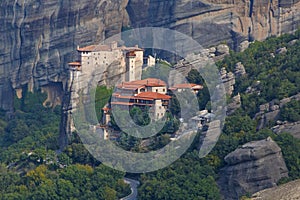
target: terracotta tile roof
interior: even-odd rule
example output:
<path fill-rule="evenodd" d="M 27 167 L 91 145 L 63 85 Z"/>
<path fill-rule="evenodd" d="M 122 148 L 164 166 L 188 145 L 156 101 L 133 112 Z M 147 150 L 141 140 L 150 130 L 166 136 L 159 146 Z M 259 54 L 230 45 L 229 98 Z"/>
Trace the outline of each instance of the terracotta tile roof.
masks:
<path fill-rule="evenodd" d="M 136 46 L 137 47 L 129 47 L 123 46 L 118 48 L 125 51 L 145 51 L 143 49 Z"/>
<path fill-rule="evenodd" d="M 126 53 L 126 57 L 136 57 L 136 55 L 134 51 L 129 51 L 131 52 Z"/>
<path fill-rule="evenodd" d="M 153 78 L 148 78 L 148 79 L 133 81 L 129 82 L 125 82 L 121 84 L 120 83 L 117 87 L 121 89 L 130 90 L 135 90 L 139 88 L 147 87 L 162 87 L 166 86 L 166 83 L 163 81 L 159 79 Z"/>
<path fill-rule="evenodd" d="M 80 52 L 91 52 L 106 51 L 110 51 L 112 50 L 110 46 L 111 45 L 106 45 L 100 44 L 102 45 L 91 45 L 84 47 L 76 49 Z M 143 49 L 136 47 L 129 47 L 121 46 L 123 47 L 118 47 L 117 49 L 125 51 L 133 52 L 136 51 L 144 51 Z"/>
<path fill-rule="evenodd" d="M 75 61 L 77 62 L 72 62 L 68 63 L 68 65 L 73 66 L 81 66 L 81 62 L 79 62 Z"/>
<path fill-rule="evenodd" d="M 109 45 L 92 45 L 88 46 L 76 49 L 80 52 L 92 52 L 107 51 L 111 51 L 111 49 Z"/>
<path fill-rule="evenodd" d="M 193 84 L 185 83 L 183 84 L 177 84 L 173 86 L 170 88 L 169 88 L 170 90 L 183 89 L 203 89 L 203 86 L 201 85 Z"/>
<path fill-rule="evenodd" d="M 154 92 L 143 92 L 139 94 L 135 97 L 154 99 L 152 100 L 156 99 L 160 99 L 167 100 L 171 99 L 171 96 L 166 95 Z"/>
<path fill-rule="evenodd" d="M 111 108 L 105 107 L 101 109 L 104 111 L 109 111 L 110 109 Z"/>

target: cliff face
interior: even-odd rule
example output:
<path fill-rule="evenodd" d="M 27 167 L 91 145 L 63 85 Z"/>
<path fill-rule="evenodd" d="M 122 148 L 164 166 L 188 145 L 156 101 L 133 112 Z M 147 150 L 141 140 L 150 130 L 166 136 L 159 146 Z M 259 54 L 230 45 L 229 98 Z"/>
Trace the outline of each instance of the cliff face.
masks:
<path fill-rule="evenodd" d="M 225 157 L 225 161 L 227 164 L 220 172 L 220 178 L 218 181 L 221 193 L 225 199 L 231 200 L 232 199 L 238 199 L 242 196 L 250 193 L 251 194 L 259 191 L 264 189 L 274 187 L 281 178 L 288 176 L 288 171 L 284 160 L 282 154 L 280 147 L 270 138 L 265 139 L 267 140 L 256 141 L 248 143 L 237 149 L 229 154 Z"/>
<path fill-rule="evenodd" d="M 7 98 L 7 94 L 12 94 L 12 88 L 22 88 L 22 86 L 28 84 L 29 88 L 40 87 L 51 84 L 53 82 L 61 82 L 66 80 L 66 75 L 65 71 L 66 63 L 78 58 L 75 58 L 76 45 L 84 45 L 98 42 L 107 37 L 121 31 L 122 26 L 127 26 L 128 22 L 128 17 L 125 8 L 129 0 L 38 0 L 21 0 L 9 1 L 5 0 L 0 3 L 1 7 L 0 12 L 0 36 L 0 94 L 2 94 L 0 101 L 1 107 L 6 109 L 11 106 L 11 98 Z"/>
<path fill-rule="evenodd" d="M 162 1 L 152 0 L 130 0 L 127 8 L 133 27 L 154 26 L 161 26 L 174 29 L 191 36 L 204 46 L 209 46 L 214 45 L 223 41 L 227 41 L 233 47 L 238 48 L 239 43 L 244 40 L 249 39 L 263 40 L 269 36 L 295 31 L 300 24 L 300 0 L 241 0 L 237 1 L 231 0 L 169 0 Z"/>
<path fill-rule="evenodd" d="M 237 47 L 242 40 L 255 39 L 262 40 L 269 36 L 293 31 L 300 25 L 300 0 L 243 0 L 239 1 L 229 0 L 165 0 L 161 1 L 153 0 L 45 0 L 19 0 L 11 1 L 5 0 L 0 3 L 1 7 L 0 12 L 0 56 L 0 106 L 7 110 L 11 107 L 12 102 L 13 88 L 20 88 L 29 83 L 29 89 L 46 85 L 53 82 L 60 82 L 65 80 L 65 66 L 67 62 L 75 59 L 75 49 L 78 44 L 83 45 L 95 43 L 105 38 L 121 31 L 121 28 L 131 25 L 132 27 L 157 26 L 172 28 L 191 36 L 197 40 L 204 46 L 211 46 L 226 41 L 233 47 Z"/>
<path fill-rule="evenodd" d="M 296 200 L 300 199 L 300 180 L 296 180 L 279 186 L 274 188 L 264 190 L 256 193 L 252 196 L 251 200 L 292 200 Z"/>

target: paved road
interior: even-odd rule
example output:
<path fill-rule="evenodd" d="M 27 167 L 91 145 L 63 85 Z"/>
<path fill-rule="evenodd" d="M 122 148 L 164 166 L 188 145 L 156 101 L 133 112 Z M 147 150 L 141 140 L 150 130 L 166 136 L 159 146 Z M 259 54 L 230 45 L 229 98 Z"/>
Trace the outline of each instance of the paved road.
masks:
<path fill-rule="evenodd" d="M 137 198 L 138 193 L 137 190 L 138 185 L 140 184 L 139 181 L 133 180 L 134 179 L 124 178 L 124 181 L 130 185 L 131 189 L 131 194 L 126 197 L 119 199 L 122 200 L 136 200 Z"/>

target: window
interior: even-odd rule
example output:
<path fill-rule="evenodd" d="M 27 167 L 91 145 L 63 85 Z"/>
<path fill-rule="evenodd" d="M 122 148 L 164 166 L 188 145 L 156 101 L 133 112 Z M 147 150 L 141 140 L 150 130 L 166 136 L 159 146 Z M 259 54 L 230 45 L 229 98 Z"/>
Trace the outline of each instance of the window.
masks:
<path fill-rule="evenodd" d="M 158 89 L 156 89 L 156 92 L 158 92 Z"/>
<path fill-rule="evenodd" d="M 160 109 L 163 107 L 159 106 L 159 110 Z"/>
<path fill-rule="evenodd" d="M 165 92 L 165 89 L 163 89 L 163 92 Z"/>

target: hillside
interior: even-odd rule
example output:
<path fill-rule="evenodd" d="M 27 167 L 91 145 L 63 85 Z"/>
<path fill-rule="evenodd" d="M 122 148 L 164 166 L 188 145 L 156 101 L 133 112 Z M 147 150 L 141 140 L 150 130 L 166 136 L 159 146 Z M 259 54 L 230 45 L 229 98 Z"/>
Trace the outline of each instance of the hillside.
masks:
<path fill-rule="evenodd" d="M 41 105 L 48 98 L 37 89 L 29 93 L 26 89 L 21 92 L 23 98 L 19 99 L 14 95 L 14 103 L 10 115 L 6 115 L 5 109 L 1 111 L 0 124 L 0 143 L 1 147 L 0 158 L 0 199 L 7 199 L 115 199 L 123 197 L 130 193 L 129 186 L 123 182 L 125 175 L 140 181 L 138 193 L 140 199 L 236 199 L 243 196 L 249 197 L 254 193 L 258 191 L 295 180 L 300 178 L 300 140 L 285 132 L 277 133 L 272 131 L 275 126 L 289 123 L 297 125 L 300 120 L 300 105 L 298 97 L 300 90 L 300 30 L 293 34 L 285 34 L 279 37 L 270 37 L 265 42 L 255 41 L 243 52 L 232 52 L 217 64 L 225 78 L 230 73 L 235 80 L 231 93 L 227 97 L 228 104 L 233 103 L 236 97 L 240 97 L 240 102 L 226 119 L 225 126 L 217 144 L 209 155 L 200 159 L 198 155 L 198 149 L 201 143 L 201 137 L 197 139 L 184 155 L 170 166 L 152 173 L 136 174 L 127 174 L 106 167 L 90 155 L 84 147 L 76 133 L 72 134 L 70 144 L 62 151 L 58 150 L 61 109 L 57 106 L 53 108 L 46 108 Z M 191 83 L 204 84 L 204 90 L 197 94 L 201 108 L 209 108 L 209 97 L 202 78 L 198 73 L 192 70 L 188 74 L 187 78 Z M 159 148 L 169 142 L 169 136 L 173 133 L 178 121 L 174 114 L 174 122 L 160 131 L 167 137 L 157 137 L 153 149 Z M 118 141 L 124 149 L 140 152 L 144 150 L 138 140 L 124 136 Z M 278 196 L 284 195 L 283 190 L 296 189 L 293 184 L 299 182 L 292 182 L 285 186 L 279 187 Z M 145 118 L 138 109 L 134 116 L 144 122 Z M 109 93 L 106 88 L 100 88 L 99 92 L 103 91 Z M 106 102 L 99 102 L 99 110 Z M 154 68 L 155 73 L 160 73 L 159 69 Z M 241 71 L 243 65 L 243 73 L 237 72 L 237 68 Z M 199 131 L 198 136 L 202 136 L 203 132 Z M 269 194 L 262 192 L 261 196 Z M 240 177 L 234 176 L 235 172 Z M 276 164 L 272 164 L 275 158 Z"/>

